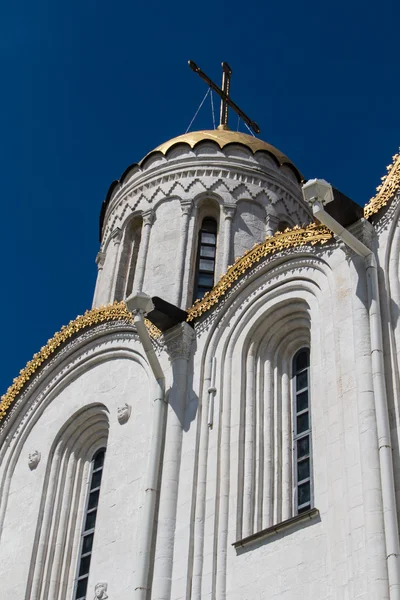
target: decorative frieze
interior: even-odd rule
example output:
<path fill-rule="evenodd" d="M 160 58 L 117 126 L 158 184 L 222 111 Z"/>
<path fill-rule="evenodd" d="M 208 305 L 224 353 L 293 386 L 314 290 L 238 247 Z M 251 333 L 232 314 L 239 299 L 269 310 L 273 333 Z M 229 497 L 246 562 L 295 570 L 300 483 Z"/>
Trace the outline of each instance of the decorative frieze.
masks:
<path fill-rule="evenodd" d="M 190 202 L 200 193 L 209 192 L 215 193 L 219 190 L 224 190 L 224 194 L 230 197 L 233 203 L 243 198 L 264 202 L 270 191 L 275 198 L 282 202 L 282 210 L 289 210 L 299 223 L 310 221 L 311 214 L 302 201 L 299 188 L 292 182 L 285 177 L 277 178 L 277 172 L 270 172 L 267 167 L 265 173 L 260 172 L 256 177 L 253 172 L 239 171 L 231 166 L 230 169 L 223 169 L 206 167 L 202 169 L 192 169 L 184 166 L 175 172 L 153 177 L 144 184 L 137 183 L 121 190 L 111 204 L 104 224 L 102 248 L 106 246 L 108 238 L 118 224 L 123 223 L 127 215 L 141 207 L 152 207 L 157 198 L 162 197 L 167 198 L 176 197 L 180 199 L 183 204 Z"/>

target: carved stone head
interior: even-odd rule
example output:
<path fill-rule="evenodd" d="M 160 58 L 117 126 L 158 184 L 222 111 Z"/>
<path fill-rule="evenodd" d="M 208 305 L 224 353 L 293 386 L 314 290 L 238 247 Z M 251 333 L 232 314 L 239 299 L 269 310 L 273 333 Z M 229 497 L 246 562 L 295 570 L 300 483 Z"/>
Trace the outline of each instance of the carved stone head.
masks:
<path fill-rule="evenodd" d="M 129 420 L 131 413 L 131 406 L 126 403 L 125 404 L 117 409 L 117 417 L 120 424 L 124 424 L 125 423 Z"/>
<path fill-rule="evenodd" d="M 106 600 L 108 597 L 107 593 L 108 584 L 105 582 L 100 582 L 96 584 L 95 589 L 95 596 L 94 600 Z"/>
<path fill-rule="evenodd" d="M 39 451 L 36 450 L 29 454 L 28 459 L 28 465 L 31 470 L 35 470 L 38 465 L 40 461 L 41 457 L 41 455 Z"/>

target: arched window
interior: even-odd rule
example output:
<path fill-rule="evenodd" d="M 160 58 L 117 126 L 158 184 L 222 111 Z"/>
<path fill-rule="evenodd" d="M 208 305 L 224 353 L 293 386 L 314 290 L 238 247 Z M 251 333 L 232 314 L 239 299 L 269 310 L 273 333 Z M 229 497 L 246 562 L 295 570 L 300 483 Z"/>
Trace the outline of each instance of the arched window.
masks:
<path fill-rule="evenodd" d="M 194 300 L 202 298 L 206 292 L 210 291 L 214 286 L 216 248 L 217 236 L 217 223 L 215 219 L 207 216 L 203 220 L 199 234 L 196 267 L 196 273 L 194 295 Z"/>
<path fill-rule="evenodd" d="M 75 600 L 86 600 L 87 588 L 95 528 L 102 475 L 104 463 L 105 451 L 104 447 L 95 453 L 91 462 L 90 473 L 90 483 L 87 496 L 81 539 L 77 574 L 74 597 Z"/>
<path fill-rule="evenodd" d="M 293 442 L 294 464 L 294 510 L 295 514 L 299 514 L 312 508 L 313 499 L 312 478 L 311 430 L 310 407 L 310 352 L 308 348 L 302 348 L 296 354 L 293 359 L 292 369 L 293 379 Z"/>

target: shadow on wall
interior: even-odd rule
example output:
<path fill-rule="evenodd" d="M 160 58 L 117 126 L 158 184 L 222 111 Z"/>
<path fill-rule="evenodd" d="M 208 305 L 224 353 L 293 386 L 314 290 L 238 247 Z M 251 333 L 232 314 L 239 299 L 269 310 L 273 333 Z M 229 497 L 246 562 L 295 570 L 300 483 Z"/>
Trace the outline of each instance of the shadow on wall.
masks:
<path fill-rule="evenodd" d="M 182 372 L 180 361 L 174 361 L 172 364 L 173 380 L 173 384 L 166 392 L 166 398 L 167 402 L 175 413 L 184 432 L 189 432 L 191 423 L 195 421 L 199 403 L 199 399 L 193 388 L 194 368 L 194 358 L 196 341 L 194 339 L 190 358 L 187 363 L 186 374 L 186 379 Z M 186 391 L 182 390 L 181 385 L 187 380 Z"/>

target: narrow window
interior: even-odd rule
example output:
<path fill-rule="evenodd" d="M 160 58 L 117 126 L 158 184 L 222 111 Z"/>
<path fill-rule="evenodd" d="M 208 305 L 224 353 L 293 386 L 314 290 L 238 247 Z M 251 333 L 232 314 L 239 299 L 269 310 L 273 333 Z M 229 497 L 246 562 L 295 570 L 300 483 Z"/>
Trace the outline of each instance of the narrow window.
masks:
<path fill-rule="evenodd" d="M 216 248 L 217 234 L 217 223 L 215 219 L 208 217 L 203 220 L 199 235 L 198 250 L 197 254 L 195 287 L 194 300 L 202 298 L 206 292 L 210 291 L 214 286 Z"/>
<path fill-rule="evenodd" d="M 81 538 L 80 550 L 76 586 L 74 596 L 74 600 L 86 600 L 87 588 L 95 528 L 103 468 L 105 453 L 105 449 L 103 448 L 96 452 L 91 462 L 90 481 L 86 503 L 83 527 Z"/>
<path fill-rule="evenodd" d="M 308 348 L 303 348 L 296 353 L 293 360 L 293 439 L 294 461 L 294 480 L 295 514 L 299 514 L 308 510 L 312 507 L 312 498 L 313 494 L 312 485 L 311 429 L 309 388 L 310 386 L 310 352 Z"/>

